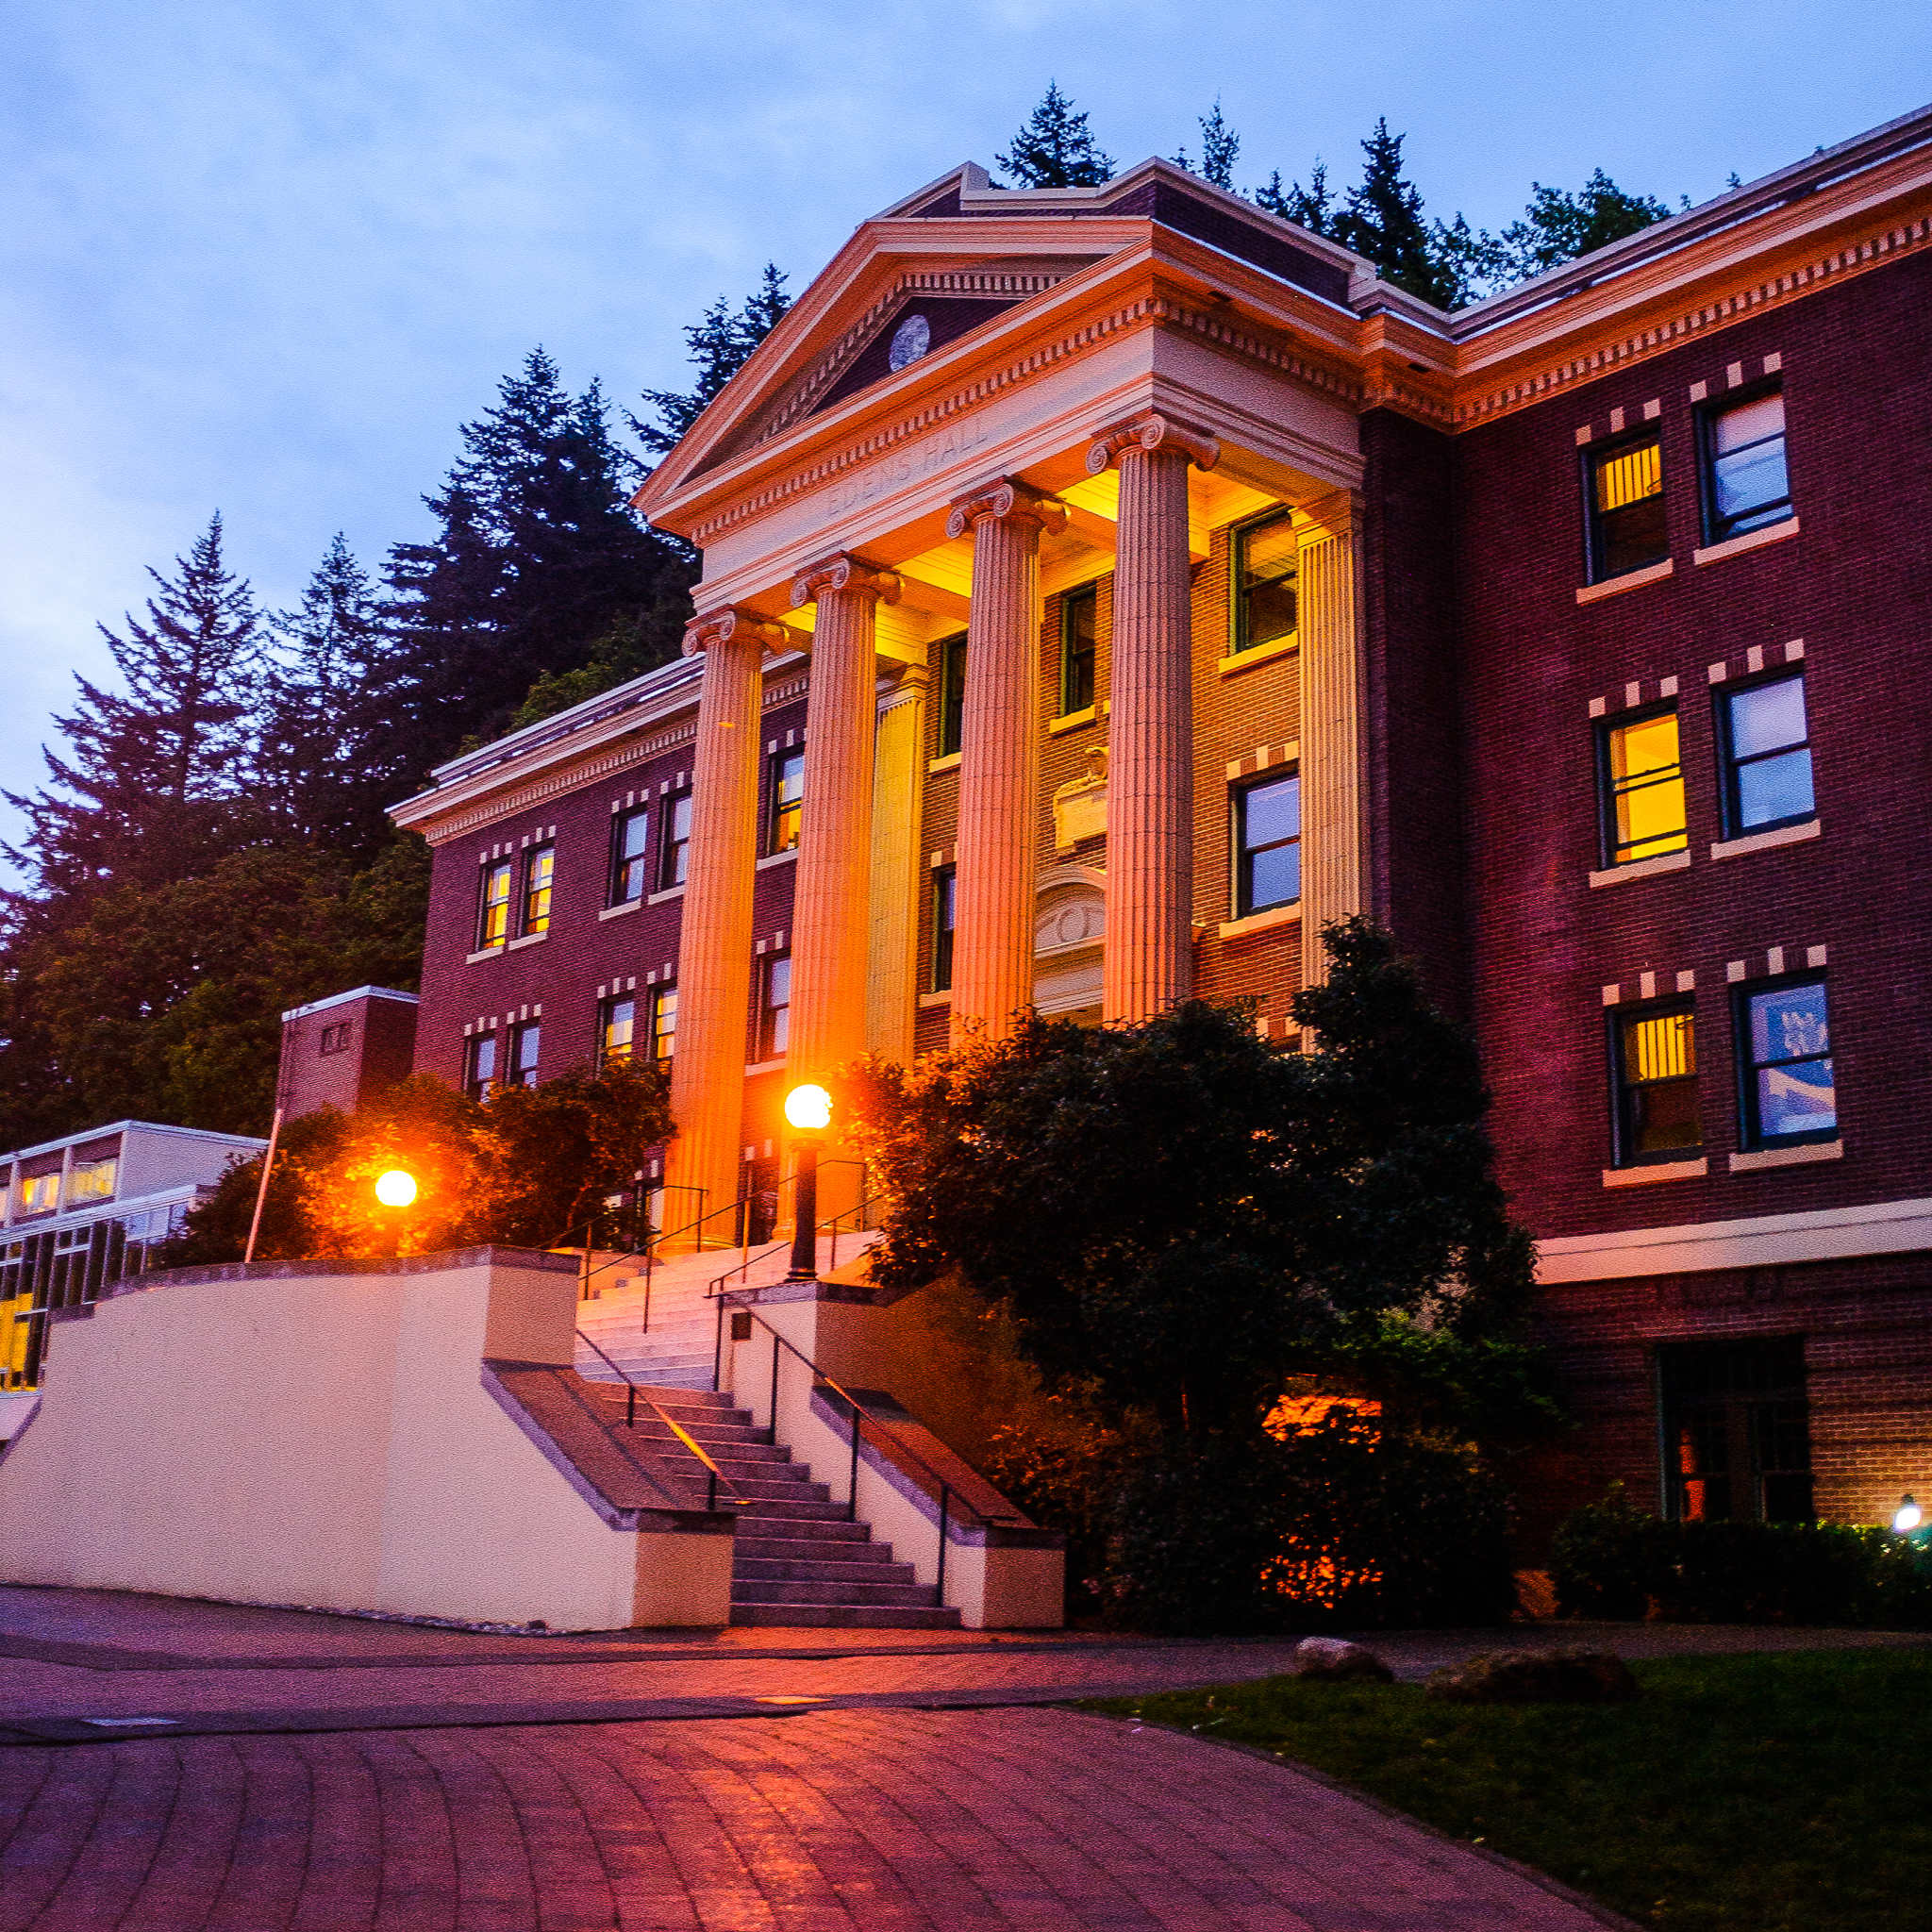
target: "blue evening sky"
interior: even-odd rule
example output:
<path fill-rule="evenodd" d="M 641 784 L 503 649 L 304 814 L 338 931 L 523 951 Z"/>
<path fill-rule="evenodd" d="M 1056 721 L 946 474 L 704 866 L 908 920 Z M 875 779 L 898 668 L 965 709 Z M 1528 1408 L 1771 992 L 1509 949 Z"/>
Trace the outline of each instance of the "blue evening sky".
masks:
<path fill-rule="evenodd" d="M 1574 188 L 1598 164 L 1627 189 L 1699 200 L 1922 104 L 1932 8 L 1887 0 L 1627 0 L 1616 7 L 1222 0 L 895 0 L 665 6 L 657 0 L 365 0 L 274 7 L 259 0 L 14 0 L 1 32 L 5 467 L 0 474 L 0 651 L 12 698 L 0 716 L 0 784 L 32 787 L 51 711 L 71 702 L 74 673 L 109 675 L 94 621 L 119 621 L 220 507 L 233 561 L 270 605 L 288 605 L 339 527 L 368 564 L 431 526 L 420 501 L 456 455 L 456 431 L 537 341 L 551 349 L 574 388 L 599 375 L 614 398 L 684 383 L 682 329 L 718 293 L 743 294 L 771 258 L 802 287 L 861 219 L 966 158 L 990 164 L 1054 75 L 1119 162 L 1200 144 L 1196 120 L 1217 97 L 1243 142 L 1236 185 L 1302 175 L 1319 154 L 1341 186 L 1357 177 L 1359 138 L 1386 112 L 1432 211 L 1497 227 L 1520 209 L 1533 179 Z"/>

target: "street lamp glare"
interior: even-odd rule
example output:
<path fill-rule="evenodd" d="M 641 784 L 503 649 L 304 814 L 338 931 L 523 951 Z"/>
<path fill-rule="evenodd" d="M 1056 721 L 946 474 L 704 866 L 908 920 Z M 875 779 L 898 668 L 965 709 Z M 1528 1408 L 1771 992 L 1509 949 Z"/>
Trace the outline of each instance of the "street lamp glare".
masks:
<path fill-rule="evenodd" d="M 1902 1496 L 1900 1505 L 1890 1521 L 1893 1531 L 1902 1535 L 1907 1534 L 1919 1528 L 1924 1520 L 1923 1508 L 1916 1502 L 1912 1494 L 1908 1492 Z"/>
<path fill-rule="evenodd" d="M 416 1179 L 409 1174 L 401 1170 L 392 1170 L 383 1174 L 375 1183 L 375 1191 L 377 1201 L 386 1207 L 400 1208 L 411 1205 L 417 1197 L 418 1189 Z"/>
<path fill-rule="evenodd" d="M 831 1095 L 819 1085 L 806 1084 L 792 1090 L 786 1097 L 784 1110 L 787 1121 L 795 1129 L 803 1131 L 822 1131 L 829 1125 L 832 1108 Z"/>

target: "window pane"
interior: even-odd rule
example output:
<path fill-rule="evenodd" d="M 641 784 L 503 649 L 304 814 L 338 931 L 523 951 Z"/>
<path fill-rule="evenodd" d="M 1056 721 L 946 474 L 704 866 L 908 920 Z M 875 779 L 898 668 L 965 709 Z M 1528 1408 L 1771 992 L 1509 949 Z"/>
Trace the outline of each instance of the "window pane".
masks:
<path fill-rule="evenodd" d="M 943 669 L 939 751 L 941 756 L 948 756 L 962 749 L 963 700 L 967 668 L 967 640 L 958 637 L 943 645 Z"/>
<path fill-rule="evenodd" d="M 1249 790 L 1243 796 L 1242 827 L 1244 847 L 1249 851 L 1300 835 L 1298 775 Z"/>
<path fill-rule="evenodd" d="M 801 750 L 781 755 L 776 763 L 774 775 L 772 852 L 794 850 L 799 843 L 804 774 L 804 755 Z"/>
<path fill-rule="evenodd" d="M 1625 863 L 1683 849 L 1687 843 L 1683 784 L 1679 771 L 1678 719 L 1673 712 L 1614 728 L 1607 733 L 1607 750 L 1613 799 L 1613 862 Z"/>
<path fill-rule="evenodd" d="M 527 935 L 546 930 L 548 925 L 555 856 L 554 850 L 547 848 L 530 855 L 526 877 L 524 930 Z"/>
<path fill-rule="evenodd" d="M 1596 501 L 1598 511 L 1608 512 L 1661 494 L 1660 445 L 1654 441 L 1637 447 L 1626 449 L 1598 459 L 1596 466 Z"/>
<path fill-rule="evenodd" d="M 1758 1130 L 1764 1139 L 1822 1132 L 1837 1126 L 1832 1060 L 1826 1059 L 1801 1063 L 1793 1068 L 1763 1068 L 1757 1074 Z"/>
<path fill-rule="evenodd" d="M 790 996 L 791 961 L 788 956 L 772 960 L 767 978 L 767 1004 L 774 1008 L 789 1007 Z"/>
<path fill-rule="evenodd" d="M 1746 689 L 1734 693 L 1728 702 L 1732 756 L 1741 758 L 1775 749 L 1805 743 L 1807 734 L 1803 677 L 1799 675 Z"/>
<path fill-rule="evenodd" d="M 1724 411 L 1715 418 L 1712 426 L 1712 445 L 1714 453 L 1721 456 L 1773 436 L 1782 436 L 1785 425 L 1782 394 L 1774 393 Z"/>
<path fill-rule="evenodd" d="M 1781 439 L 1716 458 L 1712 467 L 1714 508 L 1720 524 L 1737 534 L 1740 524 L 1748 524 L 1754 513 L 1773 507 L 1782 508 L 1790 495 L 1784 443 Z"/>
<path fill-rule="evenodd" d="M 605 1062 L 627 1061 L 632 1056 L 635 1015 L 635 1001 L 627 999 L 608 1003 L 601 1045 Z"/>
<path fill-rule="evenodd" d="M 1759 1065 L 1827 1053 L 1830 1049 L 1826 989 L 1822 983 L 1779 988 L 1750 999 L 1750 1031 L 1753 1064 Z"/>
<path fill-rule="evenodd" d="M 686 882 L 692 806 L 691 793 L 686 792 L 672 800 L 659 890 L 669 890 Z"/>
<path fill-rule="evenodd" d="M 1606 579 L 1661 561 L 1669 555 L 1664 500 L 1660 493 L 1609 512 L 1600 518 L 1600 573 Z"/>
<path fill-rule="evenodd" d="M 1739 817 L 1740 828 L 1809 815 L 1815 809 L 1809 750 L 1801 749 L 1741 766 L 1738 773 Z"/>
<path fill-rule="evenodd" d="M 1615 728 L 1608 736 L 1612 775 L 1620 782 L 1675 769 L 1679 763 L 1678 720 L 1673 712 Z"/>
<path fill-rule="evenodd" d="M 675 1054 L 677 1005 L 677 991 L 675 985 L 658 988 L 653 1002 L 653 1057 L 661 1065 L 669 1062 Z"/>
<path fill-rule="evenodd" d="M 1285 514 L 1238 533 L 1237 580 L 1240 602 L 1238 646 L 1254 648 L 1294 633 L 1297 624 L 1297 593 L 1298 542 L 1291 517 Z"/>
<path fill-rule="evenodd" d="M 1624 1077 L 1631 1082 L 1673 1079 L 1696 1074 L 1694 1016 L 1687 1012 L 1649 1017 L 1627 1023 L 1624 1031 Z"/>
<path fill-rule="evenodd" d="M 1249 910 L 1259 910 L 1292 902 L 1300 897 L 1300 848 L 1298 843 L 1289 843 L 1255 855 L 1251 859 Z"/>

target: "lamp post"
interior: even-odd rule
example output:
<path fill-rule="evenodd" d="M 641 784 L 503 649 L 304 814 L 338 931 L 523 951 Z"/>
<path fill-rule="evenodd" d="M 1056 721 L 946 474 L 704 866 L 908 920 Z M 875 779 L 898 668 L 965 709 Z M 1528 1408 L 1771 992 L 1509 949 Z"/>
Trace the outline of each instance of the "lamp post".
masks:
<path fill-rule="evenodd" d="M 785 1117 L 797 1135 L 793 1144 L 795 1163 L 794 1234 L 788 1281 L 816 1280 L 817 1171 L 819 1145 L 816 1136 L 829 1125 L 832 1106 L 830 1094 L 821 1086 L 807 1084 L 791 1091 L 784 1105 Z"/>
<path fill-rule="evenodd" d="M 1902 1495 L 1899 1507 L 1891 1520 L 1892 1530 L 1901 1536 L 1907 1537 L 1920 1528 L 1924 1521 L 1924 1512 L 1910 1492 Z"/>

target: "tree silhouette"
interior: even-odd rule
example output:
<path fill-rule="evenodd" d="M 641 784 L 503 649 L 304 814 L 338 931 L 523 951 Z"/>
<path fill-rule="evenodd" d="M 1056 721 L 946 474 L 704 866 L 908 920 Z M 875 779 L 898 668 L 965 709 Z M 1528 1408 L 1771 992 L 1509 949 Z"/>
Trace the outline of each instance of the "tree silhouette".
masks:
<path fill-rule="evenodd" d="M 1098 148 L 1088 127 L 1088 114 L 1074 111 L 1071 101 L 1051 79 L 1046 92 L 1025 125 L 1014 136 L 1009 153 L 995 155 L 997 165 L 1022 189 L 1099 185 L 1112 178 L 1115 162 Z"/>

